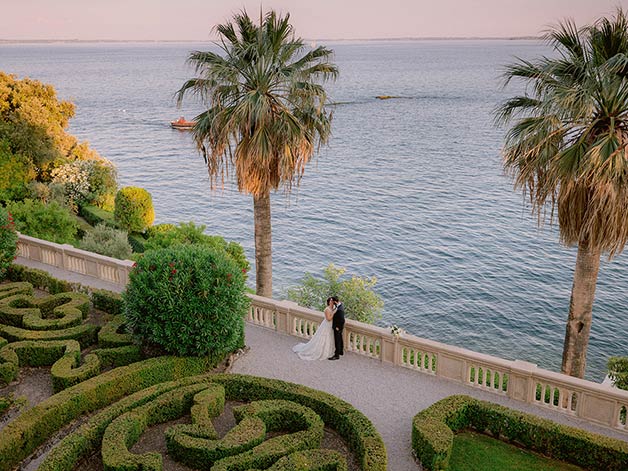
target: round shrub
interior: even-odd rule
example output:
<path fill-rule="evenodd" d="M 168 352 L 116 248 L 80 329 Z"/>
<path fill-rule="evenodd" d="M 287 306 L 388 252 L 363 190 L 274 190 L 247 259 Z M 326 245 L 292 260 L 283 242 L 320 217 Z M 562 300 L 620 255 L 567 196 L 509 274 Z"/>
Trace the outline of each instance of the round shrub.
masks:
<path fill-rule="evenodd" d="M 81 249 L 120 259 L 127 259 L 131 256 L 132 250 L 131 246 L 128 241 L 127 232 L 113 228 L 101 223 L 91 230 L 86 233 L 83 239 L 78 245 Z"/>
<path fill-rule="evenodd" d="M 127 289 L 123 294 L 127 324 L 135 335 L 146 345 L 156 346 L 171 354 L 201 356 L 207 355 L 213 358 L 223 357 L 244 345 L 244 320 L 249 304 L 245 291 L 244 275 L 239 267 L 225 252 L 202 246 L 192 245 L 176 245 L 169 248 L 146 252 L 139 260 L 131 273 Z"/>
<path fill-rule="evenodd" d="M 151 196 L 149 192 L 142 188 L 136 187 L 125 187 L 118 191 L 115 198 L 114 218 L 119 227 L 130 232 L 143 232 L 153 223 L 155 216 Z"/>
<path fill-rule="evenodd" d="M 12 217 L 8 210 L 0 206 L 0 280 L 4 279 L 8 269 L 16 255 L 18 237 L 16 231 L 14 222 Z"/>
<path fill-rule="evenodd" d="M 149 228 L 146 232 L 147 239 L 144 243 L 144 250 L 150 250 L 169 247 L 176 244 L 195 244 L 202 245 L 225 251 L 238 265 L 243 272 L 247 272 L 250 267 L 243 248 L 239 243 L 233 242 L 227 242 L 222 236 L 205 234 L 206 225 L 197 225 L 193 222 L 181 223 L 176 226 L 172 224 L 159 224 Z"/>

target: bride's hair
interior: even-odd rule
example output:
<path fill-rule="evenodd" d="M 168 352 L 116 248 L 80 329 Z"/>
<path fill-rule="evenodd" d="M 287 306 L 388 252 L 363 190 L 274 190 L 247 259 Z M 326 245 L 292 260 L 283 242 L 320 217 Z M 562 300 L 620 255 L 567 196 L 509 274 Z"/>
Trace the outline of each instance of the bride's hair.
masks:
<path fill-rule="evenodd" d="M 333 300 L 333 297 L 328 297 L 326 301 L 326 306 L 329 306 L 331 300 Z"/>

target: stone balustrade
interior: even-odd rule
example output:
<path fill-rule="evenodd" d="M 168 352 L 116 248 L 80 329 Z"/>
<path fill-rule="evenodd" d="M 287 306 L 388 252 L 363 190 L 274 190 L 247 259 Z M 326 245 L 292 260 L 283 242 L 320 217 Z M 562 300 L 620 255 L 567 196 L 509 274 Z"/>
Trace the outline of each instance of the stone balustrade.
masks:
<path fill-rule="evenodd" d="M 518 360 L 511 361 L 407 334 L 396 336 L 386 329 L 348 319 L 345 324 L 344 334 L 345 350 L 418 372 L 446 378 L 469 386 L 578 417 L 593 423 L 627 431 L 628 392 L 597 383 L 542 369 L 531 363 Z M 251 323 L 305 339 L 310 338 L 324 318 L 323 314 L 288 301 L 276 301 L 250 294 L 252 302 L 247 320 Z"/>
<path fill-rule="evenodd" d="M 578 417 L 593 423 L 610 427 L 628 432 L 628 392 L 604 385 L 541 369 L 534 364 L 518 360 L 511 361 L 407 334 L 396 336 L 386 329 L 348 319 L 344 331 L 345 347 L 347 351 L 418 372 L 441 377 L 476 388 Z M 20 234 L 18 242 L 18 256 L 116 284 L 122 290 L 128 281 L 128 275 L 133 265 L 133 261 L 116 259 L 80 250 L 68 245 L 57 244 Z M 250 323 L 304 339 L 311 338 L 324 317 L 323 313 L 302 307 L 290 301 L 279 301 L 250 294 L 252 302 L 247 318 Z"/>
<path fill-rule="evenodd" d="M 59 244 L 24 235 L 19 233 L 17 255 L 21 257 L 75 273 L 96 278 L 103 281 L 117 285 L 122 289 L 127 285 L 129 273 L 134 262 L 127 260 L 121 260 L 78 249 L 68 244 Z"/>

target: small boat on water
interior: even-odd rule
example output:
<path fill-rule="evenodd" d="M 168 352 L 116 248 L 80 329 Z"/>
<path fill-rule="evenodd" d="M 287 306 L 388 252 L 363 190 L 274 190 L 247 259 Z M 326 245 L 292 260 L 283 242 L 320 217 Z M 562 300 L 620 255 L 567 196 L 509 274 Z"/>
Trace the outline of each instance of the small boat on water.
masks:
<path fill-rule="evenodd" d="M 177 120 L 170 123 L 171 127 L 175 129 L 184 130 L 189 130 L 193 128 L 196 122 L 192 121 L 186 121 L 184 117 L 182 116 Z"/>

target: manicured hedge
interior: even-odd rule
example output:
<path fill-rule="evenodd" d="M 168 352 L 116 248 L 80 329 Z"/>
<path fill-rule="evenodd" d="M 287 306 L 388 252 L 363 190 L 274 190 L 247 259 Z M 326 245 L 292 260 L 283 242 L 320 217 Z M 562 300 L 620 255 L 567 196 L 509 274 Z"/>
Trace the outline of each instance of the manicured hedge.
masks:
<path fill-rule="evenodd" d="M 438 402 L 416 415 L 413 420 L 412 435 L 413 450 L 425 469 L 432 470 L 447 470 L 455 433 L 466 428 L 472 428 L 500 439 L 511 442 L 555 459 L 575 464 L 587 469 L 603 469 L 607 471 L 619 471 L 628 469 L 628 443 L 575 428 L 558 424 L 552 421 L 466 396 L 451 396 Z"/>
<path fill-rule="evenodd" d="M 221 459 L 212 467 L 212 471 L 246 471 L 253 468 L 266 469 L 282 457 L 298 451 L 314 448 L 319 448 L 323 437 L 324 422 L 312 409 L 290 401 L 280 400 L 261 400 L 234 409 L 234 415 L 239 422 L 245 417 L 257 417 L 265 424 L 267 433 L 285 430 L 292 433 L 271 438 L 263 442 L 246 452 Z"/>
<path fill-rule="evenodd" d="M 85 289 L 79 284 L 57 279 L 53 277 L 44 271 L 13 264 L 8 271 L 8 280 L 17 282 L 18 281 L 30 283 L 33 287 L 47 291 L 52 294 L 74 291 L 80 291 Z"/>
<path fill-rule="evenodd" d="M 28 366 L 36 367 L 52 365 L 52 371 L 53 387 L 56 392 L 78 382 L 98 374 L 100 370 L 100 363 L 97 357 L 90 358 L 87 354 L 85 366 L 77 367 L 80 363 L 80 347 L 78 342 L 74 340 L 68 340 L 58 341 L 43 341 L 39 342 L 29 341 L 16 342 L 5 345 L 0 350 L 0 381 L 7 383 L 17 378 L 19 367 Z"/>
<path fill-rule="evenodd" d="M 95 309 L 98 309 L 113 315 L 117 315 L 123 313 L 123 303 L 121 295 L 107 290 L 102 290 L 96 289 L 91 292 L 91 297 L 92 303 Z"/>
<path fill-rule="evenodd" d="M 334 429 L 347 440 L 350 447 L 358 457 L 363 471 L 385 471 L 387 467 L 387 459 L 385 447 L 380 436 L 368 419 L 349 404 L 329 394 L 299 385 L 276 380 L 240 375 L 220 374 L 187 378 L 174 382 L 160 384 L 134 394 L 103 410 L 61 441 L 45 458 L 37 471 L 72 471 L 80 460 L 95 452 L 100 444 L 106 428 L 114 419 L 124 413 L 149 402 L 164 393 L 186 385 L 215 383 L 223 385 L 227 399 L 239 401 L 274 399 L 282 399 L 295 402 L 312 409 L 327 425 Z M 77 388 L 98 378 L 94 378 L 61 393 Z M 321 469 L 335 469 L 342 471 L 346 469 L 342 467 Z M 276 468 L 280 470 L 292 468 Z"/>
<path fill-rule="evenodd" d="M 136 345 L 128 345 L 120 347 L 95 349 L 91 352 L 100 359 L 101 367 L 116 367 L 128 365 L 143 359 L 140 347 Z"/>
<path fill-rule="evenodd" d="M 101 223 L 105 224 L 111 227 L 117 227 L 117 226 L 114 220 L 114 216 L 113 212 L 107 211 L 95 206 L 85 205 L 79 207 L 79 214 L 92 226 L 96 226 Z"/>
<path fill-rule="evenodd" d="M 104 407 L 132 393 L 154 384 L 200 373 L 206 370 L 208 365 L 204 359 L 193 358 L 159 357 L 118 368 L 82 382 L 56 394 L 23 413 L 0 430 L 0 471 L 10 471 L 60 428 L 81 415 Z"/>
<path fill-rule="evenodd" d="M 95 344 L 97 340 L 98 326 L 91 324 L 85 323 L 77 326 L 64 329 L 45 331 L 35 331 L 7 325 L 0 324 L 0 335 L 5 338 L 10 342 L 14 342 L 32 340 L 32 341 L 55 340 L 76 340 L 80 343 L 82 348 Z"/>
<path fill-rule="evenodd" d="M 0 284 L 0 300 L 9 297 L 20 294 L 21 295 L 33 295 L 33 289 L 31 284 L 24 282 L 16 282 L 10 283 Z"/>
<path fill-rule="evenodd" d="M 277 461 L 274 465 L 267 469 L 267 471 L 347 471 L 348 467 L 345 459 L 341 454 L 336 451 L 327 449 L 313 449 L 296 452 Z"/>
<path fill-rule="evenodd" d="M 95 376 L 100 373 L 101 363 L 99 357 L 92 353 L 86 355 L 81 366 L 80 355 L 65 355 L 53 364 L 51 369 L 51 373 L 53 384 L 53 390 L 56 393 L 65 389 Z"/>
<path fill-rule="evenodd" d="M 128 345 L 133 343 L 133 337 L 129 334 L 118 333 L 118 330 L 125 325 L 125 319 L 124 315 L 117 315 L 110 321 L 106 325 L 101 328 L 98 334 L 98 344 L 100 348 L 110 348 Z"/>
<path fill-rule="evenodd" d="M 30 312 L 26 313 L 22 319 L 23 327 L 32 330 L 57 330 L 77 326 L 87 317 L 90 305 L 89 297 L 81 293 L 67 292 L 53 295 L 38 299 L 32 298 L 31 305 L 39 309 L 38 313 Z M 2 310 L 2 304 L 0 301 L 0 310 Z"/>
<path fill-rule="evenodd" d="M 128 450 L 137 442 L 144 431 L 148 426 L 176 419 L 184 415 L 189 411 L 192 404 L 193 396 L 207 386 L 201 383 L 187 386 L 168 392 L 148 403 L 115 419 L 106 429 L 102 441 L 101 449 L 104 471 L 110 471 L 153 470 L 162 471 L 162 456 L 158 453 L 145 453 L 140 455 L 132 453 Z"/>

